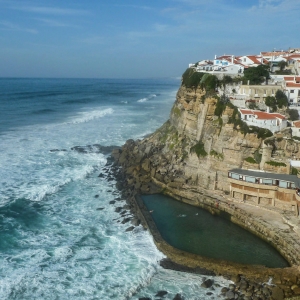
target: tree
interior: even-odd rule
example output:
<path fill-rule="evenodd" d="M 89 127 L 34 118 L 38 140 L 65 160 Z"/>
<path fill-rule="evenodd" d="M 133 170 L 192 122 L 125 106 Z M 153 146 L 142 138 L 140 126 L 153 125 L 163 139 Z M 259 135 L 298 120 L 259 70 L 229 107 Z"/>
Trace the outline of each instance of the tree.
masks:
<path fill-rule="evenodd" d="M 283 91 L 279 90 L 277 90 L 275 96 L 278 107 L 281 108 L 284 106 L 287 107 L 288 105 L 288 99 L 286 95 L 285 95 Z"/>
<path fill-rule="evenodd" d="M 265 65 L 260 65 L 256 67 L 249 67 L 249 68 L 244 70 L 244 77 L 246 81 L 250 80 L 250 84 L 260 84 L 266 80 L 267 80 L 270 78 L 268 68 L 269 70 L 269 66 Z"/>
<path fill-rule="evenodd" d="M 273 112 L 277 110 L 277 107 L 281 108 L 285 106 L 286 108 L 288 105 L 288 101 L 287 97 L 282 90 L 277 90 L 275 94 L 275 97 L 271 96 L 267 96 L 265 100 L 265 104 L 272 109 Z"/>
<path fill-rule="evenodd" d="M 265 98 L 265 102 L 266 106 L 270 107 L 271 108 L 273 112 L 277 110 L 277 105 L 276 98 L 272 96 L 268 96 Z"/>
<path fill-rule="evenodd" d="M 283 60 L 278 63 L 278 67 L 280 68 L 280 71 L 283 71 L 287 65 L 288 65 L 286 61 Z"/>
<path fill-rule="evenodd" d="M 290 120 L 295 121 L 295 120 L 299 120 L 299 114 L 297 109 L 287 109 L 287 113 L 289 114 L 290 118 Z"/>

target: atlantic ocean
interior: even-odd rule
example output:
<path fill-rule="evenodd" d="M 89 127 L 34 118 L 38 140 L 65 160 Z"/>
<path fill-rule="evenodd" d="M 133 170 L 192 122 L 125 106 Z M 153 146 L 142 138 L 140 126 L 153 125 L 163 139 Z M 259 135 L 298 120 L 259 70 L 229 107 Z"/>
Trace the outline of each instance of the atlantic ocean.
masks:
<path fill-rule="evenodd" d="M 101 146 L 121 146 L 128 139 L 139 139 L 159 128 L 168 118 L 180 84 L 180 79 L 42 79 L 0 78 L 0 299 L 138 299 L 145 296 L 154 299 L 158 290 L 169 291 L 164 299 L 173 299 L 178 292 L 187 299 L 209 299 L 205 290 L 201 288 L 202 276 L 165 270 L 159 266 L 159 261 L 165 256 L 157 250 L 150 234 L 140 226 L 128 232 L 129 223 L 122 224 L 119 214 L 115 211 L 117 206 L 126 205 L 115 186 L 115 182 L 98 174 L 105 172 L 109 152 L 99 150 Z"/>

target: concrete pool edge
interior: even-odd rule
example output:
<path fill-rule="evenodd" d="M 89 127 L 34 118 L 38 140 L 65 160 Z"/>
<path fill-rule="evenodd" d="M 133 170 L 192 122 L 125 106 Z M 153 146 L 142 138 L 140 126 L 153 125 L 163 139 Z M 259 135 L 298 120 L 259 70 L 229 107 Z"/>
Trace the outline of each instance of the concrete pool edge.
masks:
<path fill-rule="evenodd" d="M 205 274 L 210 272 L 233 279 L 239 275 L 245 276 L 248 280 L 252 280 L 256 282 L 268 282 L 272 277 L 272 283 L 280 286 L 287 294 L 300 295 L 300 282 L 298 278 L 300 274 L 299 267 L 284 255 L 292 266 L 285 268 L 269 268 L 257 265 L 247 265 L 221 260 L 213 259 L 190 253 L 174 248 L 163 239 L 154 222 L 151 215 L 145 206 L 140 196 L 138 194 L 135 199 L 138 216 L 141 220 L 143 225 L 148 228 L 153 237 L 155 243 L 158 249 L 165 254 L 170 261 L 170 266 L 183 266 L 183 271 Z M 165 189 L 164 193 L 179 201 L 180 201 L 209 210 L 212 213 L 218 213 L 222 210 L 231 216 L 231 221 L 241 226 L 262 238 L 270 243 L 270 240 L 264 236 L 262 237 L 261 227 L 255 224 L 255 215 L 248 215 L 246 211 L 236 205 L 233 206 L 223 202 L 218 202 L 218 209 L 215 205 L 217 200 L 215 196 L 201 195 L 201 202 L 196 202 L 190 194 L 188 199 L 181 192 L 177 193 L 173 191 Z M 251 220 L 252 229 L 243 222 L 238 214 L 247 215 L 247 221 Z M 265 230 L 268 230 L 265 223 Z"/>

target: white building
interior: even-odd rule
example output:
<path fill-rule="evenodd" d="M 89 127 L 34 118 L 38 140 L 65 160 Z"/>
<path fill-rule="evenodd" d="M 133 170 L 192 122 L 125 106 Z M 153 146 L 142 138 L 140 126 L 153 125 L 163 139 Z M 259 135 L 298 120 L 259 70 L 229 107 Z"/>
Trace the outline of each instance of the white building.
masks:
<path fill-rule="evenodd" d="M 255 110 L 243 109 L 239 109 L 241 115 L 241 119 L 245 122 L 250 126 L 255 126 L 268 129 L 273 133 L 281 130 L 287 127 L 287 121 L 285 117 L 285 116 L 278 113 L 269 113 Z"/>
<path fill-rule="evenodd" d="M 285 75 L 283 84 L 285 93 L 288 98 L 290 105 L 295 106 L 300 106 L 300 76 L 286 76 Z"/>
<path fill-rule="evenodd" d="M 296 121 L 292 122 L 292 128 L 291 126 L 292 132 L 292 136 L 295 136 L 300 138 L 300 120 L 298 121 Z"/>

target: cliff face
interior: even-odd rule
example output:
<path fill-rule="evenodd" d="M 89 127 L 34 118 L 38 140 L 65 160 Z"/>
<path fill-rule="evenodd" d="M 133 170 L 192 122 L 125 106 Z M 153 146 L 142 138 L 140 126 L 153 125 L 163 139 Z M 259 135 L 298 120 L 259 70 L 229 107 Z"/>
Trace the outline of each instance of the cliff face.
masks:
<path fill-rule="evenodd" d="M 171 188 L 180 188 L 184 185 L 206 188 L 206 189 L 228 191 L 227 172 L 233 168 L 260 169 L 271 172 L 290 173 L 288 158 L 300 158 L 298 142 L 291 139 L 289 130 L 267 139 L 258 138 L 256 133 L 244 134 L 237 128 L 227 122 L 235 111 L 227 106 L 220 118 L 215 115 L 217 100 L 213 98 L 204 98 L 205 92 L 199 88 L 192 89 L 181 86 L 177 94 L 175 102 L 170 114 L 170 119 L 159 129 L 149 137 L 141 141 L 128 141 L 121 150 L 114 151 L 113 155 L 127 174 L 127 180 L 137 189 L 141 189 L 144 193 L 150 188 L 148 184 L 153 180 L 165 184 Z M 282 165 L 270 164 L 270 161 L 274 159 Z M 249 162 L 249 157 L 257 159 Z"/>

